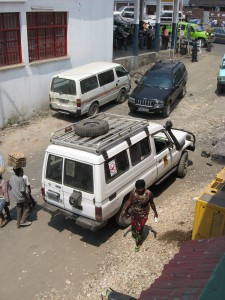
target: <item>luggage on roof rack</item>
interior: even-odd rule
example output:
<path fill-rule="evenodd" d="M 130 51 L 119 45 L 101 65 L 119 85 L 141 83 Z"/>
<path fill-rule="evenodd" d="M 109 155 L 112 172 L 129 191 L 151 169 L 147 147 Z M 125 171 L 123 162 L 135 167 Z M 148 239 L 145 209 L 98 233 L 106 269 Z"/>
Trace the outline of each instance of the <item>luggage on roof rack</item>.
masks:
<path fill-rule="evenodd" d="M 148 131 L 147 127 L 149 124 L 147 120 L 143 120 L 132 118 L 128 118 L 121 115 L 110 114 L 106 113 L 101 113 L 94 116 L 88 118 L 83 121 L 89 122 L 90 126 L 94 124 L 96 120 L 103 120 L 107 122 L 109 126 L 108 131 L 104 134 L 97 136 L 91 137 L 81 136 L 76 133 L 76 129 L 77 123 L 74 123 L 68 126 L 62 128 L 53 132 L 51 136 L 51 143 L 55 144 L 86 151 L 98 154 L 101 154 L 103 150 L 109 149 L 111 147 L 115 145 L 122 140 L 126 140 L 129 145 L 129 137 L 135 134 L 144 130 L 147 132 Z"/>

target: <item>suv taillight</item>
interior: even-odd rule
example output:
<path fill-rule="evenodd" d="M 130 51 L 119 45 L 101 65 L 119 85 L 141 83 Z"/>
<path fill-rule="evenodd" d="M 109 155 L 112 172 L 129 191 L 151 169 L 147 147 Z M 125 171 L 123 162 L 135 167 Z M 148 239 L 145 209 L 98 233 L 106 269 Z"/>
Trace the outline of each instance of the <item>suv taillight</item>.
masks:
<path fill-rule="evenodd" d="M 102 222 L 102 207 L 95 207 L 95 213 L 96 221 L 98 222 Z"/>
<path fill-rule="evenodd" d="M 76 99 L 76 101 L 77 107 L 81 107 L 81 99 Z"/>

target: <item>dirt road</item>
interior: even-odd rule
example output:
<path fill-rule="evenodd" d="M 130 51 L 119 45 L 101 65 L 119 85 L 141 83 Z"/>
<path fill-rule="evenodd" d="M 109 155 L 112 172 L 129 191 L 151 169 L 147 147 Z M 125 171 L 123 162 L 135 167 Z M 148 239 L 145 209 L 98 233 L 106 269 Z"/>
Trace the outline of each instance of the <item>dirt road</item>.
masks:
<path fill-rule="evenodd" d="M 212 141 L 224 132 L 225 120 L 224 116 L 225 106 L 225 96 L 217 96 L 216 91 L 216 78 L 221 58 L 224 53 L 223 45 L 214 45 L 210 54 L 203 50 L 198 63 L 191 63 L 189 58 L 182 58 L 187 66 L 189 77 L 186 96 L 175 107 L 169 119 L 173 121 L 174 127 L 187 129 L 196 135 L 197 143 L 196 152 L 190 154 L 190 163 L 188 175 L 183 179 L 170 178 L 154 191 L 159 214 L 159 223 L 153 224 L 153 215 L 150 214 L 148 225 L 153 227 L 158 233 L 155 239 L 150 231 L 141 251 L 137 254 L 133 251 L 134 245 L 128 230 L 121 230 L 111 221 L 105 228 L 94 234 L 75 226 L 71 220 L 67 220 L 61 216 L 51 219 L 49 215 L 41 210 L 41 197 L 37 198 L 39 204 L 32 214 L 33 225 L 28 228 L 16 229 L 15 205 L 13 201 L 11 207 L 13 219 L 8 225 L 0 230 L 1 245 L 0 252 L 2 259 L 0 274 L 1 281 L 0 296 L 2 300 L 27 299 L 71 299 L 84 300 L 88 299 L 97 300 L 103 287 L 108 286 L 134 296 L 138 296 L 142 289 L 146 288 L 159 276 L 164 264 L 168 262 L 178 250 L 179 242 L 190 238 L 193 221 L 195 204 L 193 198 L 199 195 L 205 185 L 213 179 L 222 166 L 200 155 L 202 150 L 213 151 Z M 28 156 L 28 165 L 25 169 L 25 173 L 29 176 L 31 182 L 33 194 L 38 197 L 40 193 L 41 179 L 41 167 L 45 149 L 49 142 L 51 132 L 57 128 L 74 121 L 71 117 L 58 118 L 52 113 L 32 119 L 28 125 L 11 127 L 0 132 L 0 150 L 6 160 L 8 151 L 22 151 Z M 103 109 L 108 112 L 129 115 L 127 103 L 121 105 L 113 104 L 108 105 Z M 165 120 L 158 116 L 143 114 L 135 114 L 136 117 L 144 118 L 164 124 Z M 13 173 L 9 167 L 4 177 L 7 179 Z M 137 77 L 143 73 L 147 66 L 134 75 Z"/>

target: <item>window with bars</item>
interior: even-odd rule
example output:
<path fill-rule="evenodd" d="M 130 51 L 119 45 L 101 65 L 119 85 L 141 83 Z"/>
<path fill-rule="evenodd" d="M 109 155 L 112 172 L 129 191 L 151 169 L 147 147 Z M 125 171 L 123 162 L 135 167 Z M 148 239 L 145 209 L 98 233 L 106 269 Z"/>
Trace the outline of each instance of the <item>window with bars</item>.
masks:
<path fill-rule="evenodd" d="M 20 13 L 0 13 L 0 67 L 21 63 L 22 62 L 21 49 L 20 29 L 19 14 Z"/>
<path fill-rule="evenodd" d="M 64 56 L 67 55 L 67 12 L 28 12 L 27 15 L 28 44 L 29 58 L 29 62 L 48 59 Z"/>

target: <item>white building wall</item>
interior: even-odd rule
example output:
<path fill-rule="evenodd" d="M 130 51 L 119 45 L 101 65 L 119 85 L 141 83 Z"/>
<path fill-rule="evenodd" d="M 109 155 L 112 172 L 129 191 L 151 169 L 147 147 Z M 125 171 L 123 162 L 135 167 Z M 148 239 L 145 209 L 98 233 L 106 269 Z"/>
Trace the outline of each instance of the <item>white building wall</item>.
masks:
<path fill-rule="evenodd" d="M 94 61 L 112 61 L 113 53 L 113 0 L 50 0 L 18 0 L 3 2 L 0 0 L 0 12 L 20 12 L 22 56 L 22 64 L 4 67 L 0 67 L 0 127 L 5 126 L 10 120 L 27 119 L 40 110 L 48 109 L 49 105 L 48 98 L 48 93 L 50 81 L 53 74 L 60 72 L 64 70 Z M 67 37 L 68 57 L 29 63 L 26 20 L 26 12 L 33 12 L 39 10 L 32 10 L 32 7 L 41 8 L 42 13 L 44 8 L 51 8 L 55 11 L 64 11 L 68 12 L 68 30 Z"/>

